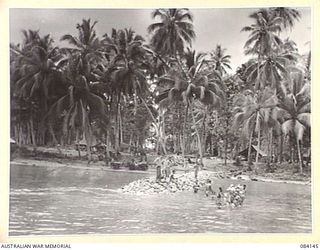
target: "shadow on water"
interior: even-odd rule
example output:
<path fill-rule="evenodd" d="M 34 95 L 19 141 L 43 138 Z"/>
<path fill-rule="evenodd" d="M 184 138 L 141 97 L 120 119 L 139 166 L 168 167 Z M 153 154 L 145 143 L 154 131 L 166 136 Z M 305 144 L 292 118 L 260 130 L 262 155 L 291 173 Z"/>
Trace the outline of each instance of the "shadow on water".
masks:
<path fill-rule="evenodd" d="M 247 182 L 248 190 L 243 207 L 234 209 L 229 208 L 218 209 L 212 200 L 205 197 L 203 192 L 196 194 L 189 192 L 143 196 L 130 195 L 116 192 L 118 188 L 135 180 L 149 176 L 149 174 L 65 168 L 58 168 L 12 165 L 10 179 L 10 212 L 9 235 L 55 235 L 78 234 L 141 233 L 287 233 L 311 233 L 311 186 L 279 183 Z M 214 185 L 216 189 L 220 186 L 224 188 L 238 181 L 224 180 L 215 180 Z"/>

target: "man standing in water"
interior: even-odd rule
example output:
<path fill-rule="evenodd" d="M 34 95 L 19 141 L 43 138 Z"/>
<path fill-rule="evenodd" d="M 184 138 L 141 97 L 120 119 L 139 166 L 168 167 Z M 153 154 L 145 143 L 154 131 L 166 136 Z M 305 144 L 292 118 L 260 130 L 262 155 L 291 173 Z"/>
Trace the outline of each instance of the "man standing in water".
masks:
<path fill-rule="evenodd" d="M 214 193 L 212 189 L 212 183 L 210 179 L 208 179 L 206 184 L 205 187 L 205 195 L 208 197 L 210 193 L 213 194 Z"/>

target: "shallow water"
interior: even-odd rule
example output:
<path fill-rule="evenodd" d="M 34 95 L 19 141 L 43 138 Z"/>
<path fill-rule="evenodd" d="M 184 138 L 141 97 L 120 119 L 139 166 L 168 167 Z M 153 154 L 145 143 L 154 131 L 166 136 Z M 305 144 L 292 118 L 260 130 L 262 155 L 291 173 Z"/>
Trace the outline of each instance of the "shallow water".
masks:
<path fill-rule="evenodd" d="M 111 171 L 64 168 L 55 168 L 17 165 L 11 165 L 10 186 L 10 212 L 9 235 L 49 235 L 82 234 L 99 234 L 162 233 L 307 233 L 311 233 L 312 226 L 311 219 L 311 187 L 307 185 L 277 183 L 247 182 L 247 195 L 243 207 L 218 209 L 213 202 L 201 192 L 197 194 L 190 192 L 140 196 L 119 193 L 115 190 L 132 181 L 149 176 L 148 173 L 134 173 Z M 236 183 L 240 181 L 222 180 L 217 180 L 213 182 L 217 189 L 220 185 L 225 188 L 232 183 Z"/>

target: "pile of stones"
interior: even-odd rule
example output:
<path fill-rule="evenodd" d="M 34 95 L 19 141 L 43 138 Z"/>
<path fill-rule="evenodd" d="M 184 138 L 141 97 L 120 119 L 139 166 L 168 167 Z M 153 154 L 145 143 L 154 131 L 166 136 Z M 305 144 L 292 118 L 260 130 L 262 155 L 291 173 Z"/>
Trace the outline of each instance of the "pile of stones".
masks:
<path fill-rule="evenodd" d="M 193 188 L 196 184 L 196 180 L 193 172 L 189 172 L 184 174 L 178 175 L 171 181 L 156 181 L 156 178 L 154 177 L 143 179 L 132 182 L 125 186 L 120 189 L 124 193 L 135 194 L 139 195 L 148 194 L 171 193 L 181 192 L 187 190 L 193 190 Z M 223 173 L 217 173 L 206 171 L 200 171 L 198 175 L 197 185 L 204 186 L 207 180 L 210 179 L 224 178 Z"/>

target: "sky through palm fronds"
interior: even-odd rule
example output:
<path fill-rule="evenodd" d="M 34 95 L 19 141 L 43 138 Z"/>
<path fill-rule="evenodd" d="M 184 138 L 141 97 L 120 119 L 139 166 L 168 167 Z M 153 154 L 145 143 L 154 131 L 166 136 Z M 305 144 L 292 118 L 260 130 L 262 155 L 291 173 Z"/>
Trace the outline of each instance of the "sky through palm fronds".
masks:
<path fill-rule="evenodd" d="M 127 28 L 132 28 L 138 34 L 150 41 L 150 36 L 148 35 L 147 28 L 153 22 L 151 14 L 153 9 L 49 9 L 10 9 L 10 42 L 18 43 L 22 41 L 21 30 L 25 29 L 40 30 L 41 35 L 50 33 L 54 39 L 56 44 L 66 46 L 66 43 L 59 41 L 64 34 L 73 34 L 74 30 L 74 25 L 79 22 L 84 18 L 90 18 L 94 21 L 98 21 L 95 27 L 100 38 L 106 33 L 110 33 L 112 28 L 120 29 Z M 193 49 L 200 52 L 210 52 L 214 50 L 217 44 L 221 44 L 231 56 L 231 64 L 233 73 L 242 63 L 248 61 L 248 57 L 243 54 L 243 48 L 248 35 L 244 32 L 239 32 L 243 27 L 251 24 L 251 20 L 248 16 L 258 9 L 252 8 L 235 8 L 225 9 L 190 9 L 193 15 L 196 38 L 193 43 Z M 294 29 L 283 32 L 282 38 L 289 37 L 296 42 L 299 52 L 303 54 L 308 52 L 310 46 L 305 44 L 311 40 L 311 12 L 310 8 L 297 8 L 301 13 L 301 17 L 300 21 L 296 23 Z"/>

